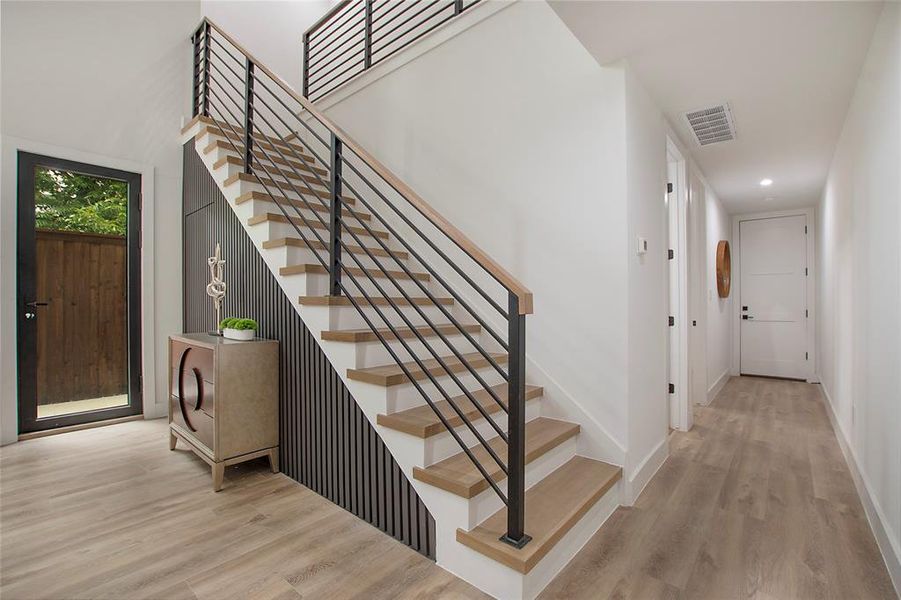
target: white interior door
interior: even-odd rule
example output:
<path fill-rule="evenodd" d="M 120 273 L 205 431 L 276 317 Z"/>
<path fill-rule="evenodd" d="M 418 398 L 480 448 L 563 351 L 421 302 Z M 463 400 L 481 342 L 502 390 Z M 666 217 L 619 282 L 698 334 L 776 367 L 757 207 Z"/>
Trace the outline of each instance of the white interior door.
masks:
<path fill-rule="evenodd" d="M 808 376 L 807 345 L 807 265 L 806 216 L 801 215 L 740 221 L 741 323 L 740 332 L 741 374 L 770 376 L 803 379 Z"/>

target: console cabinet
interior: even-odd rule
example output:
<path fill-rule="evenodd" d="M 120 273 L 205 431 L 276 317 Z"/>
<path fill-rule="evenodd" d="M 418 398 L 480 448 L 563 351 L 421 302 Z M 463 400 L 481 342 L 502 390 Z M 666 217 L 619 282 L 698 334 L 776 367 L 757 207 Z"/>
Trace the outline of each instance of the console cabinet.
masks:
<path fill-rule="evenodd" d="M 211 466 L 214 491 L 222 489 L 225 467 L 263 456 L 268 456 L 272 472 L 278 472 L 278 447 L 279 443 L 278 402 L 279 385 L 278 360 L 278 342 L 273 340 L 235 341 L 207 334 L 178 334 L 169 337 L 170 384 L 169 389 L 169 450 L 174 450 L 179 439 Z"/>

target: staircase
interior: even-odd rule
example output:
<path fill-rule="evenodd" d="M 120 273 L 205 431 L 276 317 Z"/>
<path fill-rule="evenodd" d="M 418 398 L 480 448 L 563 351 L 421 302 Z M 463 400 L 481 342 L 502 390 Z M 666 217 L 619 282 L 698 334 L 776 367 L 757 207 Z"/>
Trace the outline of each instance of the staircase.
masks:
<path fill-rule="evenodd" d="M 436 562 L 496 598 L 535 597 L 603 523 L 621 501 L 621 468 L 580 454 L 580 424 L 548 417 L 543 409 L 544 389 L 526 382 L 525 319 L 532 309 L 532 294 L 303 98 L 212 22 L 204 18 L 194 35 L 194 117 L 182 130 L 185 143 L 193 139 L 195 148 L 281 287 L 404 472 L 436 521 Z"/>

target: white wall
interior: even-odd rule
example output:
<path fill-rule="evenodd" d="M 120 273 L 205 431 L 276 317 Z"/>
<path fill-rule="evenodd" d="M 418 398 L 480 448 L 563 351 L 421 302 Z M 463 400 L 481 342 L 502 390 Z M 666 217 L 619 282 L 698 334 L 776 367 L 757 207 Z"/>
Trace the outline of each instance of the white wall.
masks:
<path fill-rule="evenodd" d="M 708 187 L 705 194 L 706 236 L 706 367 L 706 401 L 711 402 L 730 376 L 732 345 L 732 312 L 733 292 L 726 298 L 719 298 L 716 277 L 716 256 L 718 241 L 728 240 L 732 253 L 738 250 L 732 246 L 732 227 L 731 218 L 713 191 Z"/>
<path fill-rule="evenodd" d="M 666 321 L 668 310 L 667 210 L 664 200 L 666 181 L 666 129 L 663 116 L 640 83 L 626 67 L 626 116 L 628 235 L 627 255 L 629 275 L 628 340 L 629 406 L 628 471 L 639 481 L 631 482 L 627 487 L 641 488 L 667 454 L 666 441 L 669 419 L 669 397 L 667 392 L 668 328 Z M 648 252 L 642 256 L 637 253 L 638 237 L 648 239 Z"/>
<path fill-rule="evenodd" d="M 333 0 L 271 1 L 200 0 L 200 14 L 209 18 L 240 43 L 252 54 L 298 91 L 302 90 L 302 34 L 335 4 Z"/>
<path fill-rule="evenodd" d="M 901 54 L 901 4 L 887 3 L 880 19 L 845 122 L 818 210 L 817 256 L 819 260 L 818 304 L 819 308 L 818 355 L 819 374 L 838 424 L 837 433 L 850 449 L 851 472 L 858 472 L 865 506 L 897 588 L 901 589 L 901 398 L 901 226 Z"/>
<path fill-rule="evenodd" d="M 625 88 L 623 68 L 600 68 L 544 2 L 518 2 L 502 7 L 485 2 L 460 19 L 472 22 L 498 8 L 502 9 L 461 32 L 456 24 L 458 35 L 436 46 L 426 39 L 416 45 L 422 56 L 373 78 L 327 110 L 332 119 L 534 292 L 536 310 L 527 319 L 529 378 L 547 385 L 549 399 L 560 408 L 572 399 L 622 449 L 627 444 L 628 384 L 628 259 L 625 151 Z M 585 439 L 591 439 L 592 422 L 580 417 L 586 428 Z"/>
<path fill-rule="evenodd" d="M 17 439 L 15 335 L 16 253 L 16 149 L 25 148 L 83 161 L 150 173 L 152 197 L 144 197 L 144 212 L 152 211 L 154 237 L 145 241 L 145 252 L 154 252 L 152 273 L 155 286 L 152 305 L 143 307 L 153 315 L 156 369 L 155 380 L 158 397 L 166 395 L 166 335 L 181 328 L 181 149 L 178 139 L 182 116 L 190 117 L 191 33 L 200 18 L 197 2 L 98 3 L 80 2 L 2 2 L 0 6 L 2 17 L 2 202 L 0 209 L 0 300 L 0 411 L 3 444 Z M 165 397 L 159 397 L 159 404 L 145 397 L 145 412 L 163 414 Z"/>

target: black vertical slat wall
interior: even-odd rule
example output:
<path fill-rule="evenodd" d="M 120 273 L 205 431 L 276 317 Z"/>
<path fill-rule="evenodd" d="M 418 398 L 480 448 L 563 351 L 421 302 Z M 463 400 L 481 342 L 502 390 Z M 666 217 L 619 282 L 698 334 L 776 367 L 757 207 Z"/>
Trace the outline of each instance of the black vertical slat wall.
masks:
<path fill-rule="evenodd" d="M 184 245 L 183 250 L 183 322 L 185 332 L 209 331 L 214 328 L 214 310 L 205 289 L 210 277 L 206 261 L 219 242 L 225 262 L 225 280 L 228 287 L 222 316 L 252 317 L 260 323 L 260 337 L 280 340 L 280 459 L 282 472 L 433 560 L 435 555 L 434 520 L 355 401 L 268 269 L 197 154 L 192 140 L 184 145 L 183 222 Z"/>

